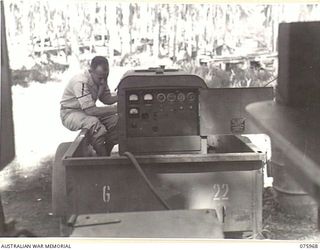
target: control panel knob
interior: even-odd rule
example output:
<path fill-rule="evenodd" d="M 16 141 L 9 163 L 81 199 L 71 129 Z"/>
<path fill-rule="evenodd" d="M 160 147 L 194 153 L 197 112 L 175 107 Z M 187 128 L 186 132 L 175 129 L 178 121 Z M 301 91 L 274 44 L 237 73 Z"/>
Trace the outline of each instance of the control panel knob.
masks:
<path fill-rule="evenodd" d="M 170 93 L 167 95 L 167 99 L 169 102 L 173 102 L 176 101 L 176 97 L 177 98 L 175 93 Z"/>
<path fill-rule="evenodd" d="M 186 99 L 185 94 L 180 92 L 179 94 L 178 92 L 177 99 L 180 103 L 181 102 L 182 102 Z"/>
<path fill-rule="evenodd" d="M 195 101 L 195 93 L 191 92 L 190 91 L 187 95 L 187 99 L 190 103 L 191 102 Z"/>
<path fill-rule="evenodd" d="M 161 93 L 157 94 L 157 100 L 161 103 L 165 102 L 166 100 L 166 95 L 164 93 Z"/>

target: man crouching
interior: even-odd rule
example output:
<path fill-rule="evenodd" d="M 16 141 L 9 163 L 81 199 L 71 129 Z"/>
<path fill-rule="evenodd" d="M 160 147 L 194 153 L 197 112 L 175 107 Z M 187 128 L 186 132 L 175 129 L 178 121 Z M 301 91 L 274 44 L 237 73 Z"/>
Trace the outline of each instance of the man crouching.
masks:
<path fill-rule="evenodd" d="M 97 56 L 92 59 L 89 70 L 85 70 L 85 71 L 72 77 L 65 89 L 60 104 L 61 104 L 60 115 L 63 125 L 70 130 L 73 131 L 79 130 L 85 128 L 89 130 L 89 143 L 92 145 L 98 156 L 110 156 L 113 146 L 118 143 L 117 123 L 118 121 L 117 106 L 112 104 L 116 103 L 118 99 L 117 96 L 112 96 L 109 89 L 107 81 L 109 73 L 109 64 L 107 59 L 101 56 Z M 97 98 L 107 106 L 97 107 L 96 104 Z"/>

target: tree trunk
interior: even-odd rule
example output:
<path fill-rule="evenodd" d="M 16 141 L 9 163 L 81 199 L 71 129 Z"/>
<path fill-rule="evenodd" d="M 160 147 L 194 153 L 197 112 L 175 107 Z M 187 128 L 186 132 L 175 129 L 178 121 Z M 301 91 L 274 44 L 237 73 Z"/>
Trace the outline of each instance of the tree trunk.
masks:
<path fill-rule="evenodd" d="M 69 4 L 67 5 L 68 13 L 74 13 L 70 15 L 70 23 L 69 21 L 70 29 L 70 39 L 71 53 L 69 62 L 70 68 L 71 70 L 75 69 L 75 70 L 80 68 L 80 54 L 78 36 L 78 24 L 82 22 L 81 21 L 79 17 L 79 9 L 80 7 L 78 2 L 75 6 Z"/>
<path fill-rule="evenodd" d="M 110 35 L 108 47 L 109 55 L 109 59 L 112 66 L 114 63 L 114 51 L 117 47 L 116 44 L 120 42 L 119 41 L 118 34 L 116 30 L 119 30 L 117 29 L 116 20 L 117 19 L 116 12 L 116 3 L 112 2 L 111 1 L 108 5 L 107 10 L 107 14 L 108 14 L 107 18 L 109 35 Z"/>
<path fill-rule="evenodd" d="M 133 21 L 134 17 L 135 9 L 134 5 L 130 3 L 129 6 L 129 15 L 128 19 L 129 18 L 128 22 L 129 36 L 129 41 L 130 53 L 131 55 L 133 51 L 132 47 L 133 43 L 133 36 L 132 31 L 134 23 Z"/>
<path fill-rule="evenodd" d="M 159 8 L 158 4 L 156 4 L 154 9 L 153 24 L 152 35 L 153 33 L 153 40 L 152 53 L 154 60 L 156 60 L 158 59 L 159 43 L 159 20 L 158 15 L 159 11 L 158 8 Z"/>
<path fill-rule="evenodd" d="M 175 63 L 177 58 L 177 36 L 178 28 L 179 16 L 178 18 L 179 12 L 179 6 L 177 5 L 175 5 L 174 12 L 174 33 L 173 37 L 174 35 L 173 42 L 173 63 Z"/>
<path fill-rule="evenodd" d="M 272 39 L 271 44 L 271 48 L 272 52 L 276 52 L 277 50 L 277 44 L 279 20 L 279 5 L 273 5 L 271 6 L 272 10 L 272 16 L 274 17 L 272 23 L 272 28 L 271 33 L 272 33 L 271 37 Z"/>

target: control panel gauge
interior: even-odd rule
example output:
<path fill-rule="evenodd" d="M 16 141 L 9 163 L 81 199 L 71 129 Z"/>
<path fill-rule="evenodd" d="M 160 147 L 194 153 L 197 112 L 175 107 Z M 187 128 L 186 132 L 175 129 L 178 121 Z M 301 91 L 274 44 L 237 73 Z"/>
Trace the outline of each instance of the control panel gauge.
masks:
<path fill-rule="evenodd" d="M 127 127 L 127 136 L 131 138 L 140 137 L 187 135 L 196 135 L 199 131 L 198 121 L 199 117 L 199 112 L 197 104 L 198 98 L 198 94 L 196 89 L 173 88 L 153 89 L 148 88 L 146 89 L 134 89 L 127 93 Z M 173 123 L 176 126 L 172 126 Z"/>
<path fill-rule="evenodd" d="M 187 99 L 190 103 L 191 102 L 195 101 L 195 97 L 196 99 L 195 94 L 196 93 L 190 92 L 187 94 Z"/>
<path fill-rule="evenodd" d="M 165 102 L 166 100 L 166 95 L 164 93 L 161 93 L 157 94 L 157 100 L 161 103 Z"/>
<path fill-rule="evenodd" d="M 185 94 L 180 92 L 179 94 L 178 92 L 177 99 L 179 102 L 183 102 L 184 101 L 186 97 L 185 98 Z"/>
<path fill-rule="evenodd" d="M 136 94 L 130 94 L 129 97 L 129 101 L 131 102 L 135 102 L 139 101 L 139 96 Z"/>
<path fill-rule="evenodd" d="M 149 93 L 147 95 L 146 93 L 143 97 L 143 100 L 146 101 L 152 101 L 153 99 L 153 95 Z"/>
<path fill-rule="evenodd" d="M 139 114 L 139 109 L 137 108 L 130 108 L 129 112 L 129 116 L 130 115 L 134 116 Z"/>
<path fill-rule="evenodd" d="M 175 93 L 168 93 L 167 98 L 167 99 L 169 102 L 173 102 L 176 101 L 176 97 L 177 98 Z"/>

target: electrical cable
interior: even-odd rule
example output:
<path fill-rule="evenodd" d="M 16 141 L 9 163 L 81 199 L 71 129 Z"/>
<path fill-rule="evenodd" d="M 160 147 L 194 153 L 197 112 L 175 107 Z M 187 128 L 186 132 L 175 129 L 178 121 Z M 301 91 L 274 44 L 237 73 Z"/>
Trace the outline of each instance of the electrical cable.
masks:
<path fill-rule="evenodd" d="M 166 201 L 162 198 L 161 197 L 158 193 L 153 185 L 145 174 L 135 157 L 132 153 L 128 152 L 124 152 L 124 154 L 123 155 L 127 157 L 131 162 L 134 166 L 140 175 L 146 183 L 152 192 L 161 204 L 168 210 L 170 210 L 170 208 Z"/>

